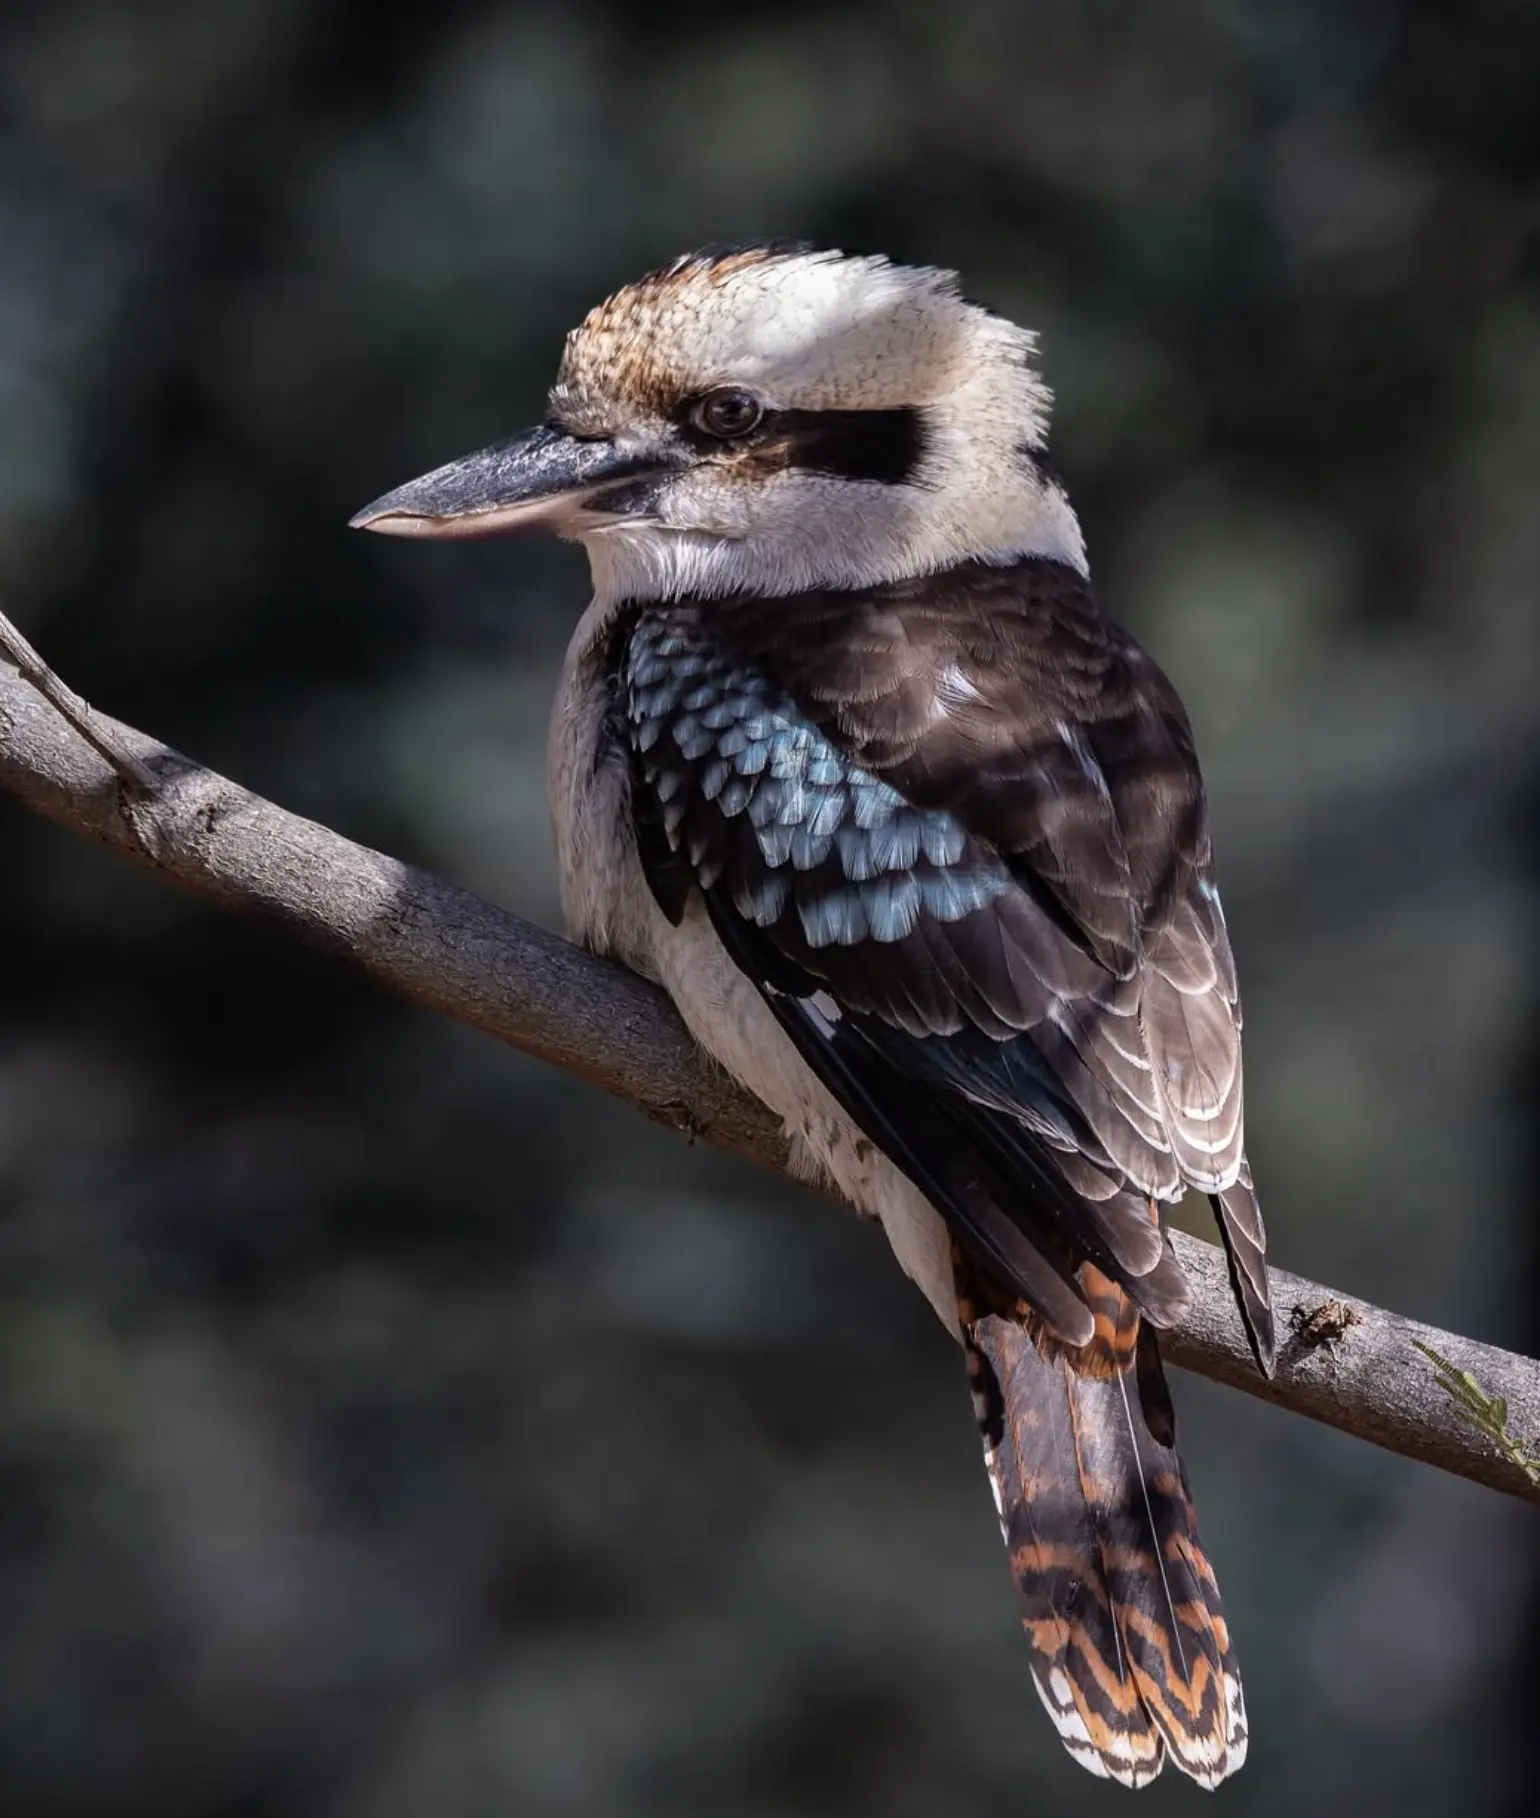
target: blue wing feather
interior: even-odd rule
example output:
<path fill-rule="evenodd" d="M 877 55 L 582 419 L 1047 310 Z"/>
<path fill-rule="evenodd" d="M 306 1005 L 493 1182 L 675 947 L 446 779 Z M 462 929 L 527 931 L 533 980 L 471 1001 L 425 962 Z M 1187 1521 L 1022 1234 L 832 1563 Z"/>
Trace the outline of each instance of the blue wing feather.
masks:
<path fill-rule="evenodd" d="M 643 859 L 666 907 L 677 908 L 677 860 L 684 854 L 729 952 L 761 989 L 805 1057 L 858 1122 L 936 1202 L 998 1273 L 1068 1336 L 1082 1343 L 1084 1315 L 1073 1286 L 1073 1267 L 1085 1257 L 1125 1283 L 1152 1318 L 1164 1324 L 1184 1299 L 1181 1283 L 1139 1194 L 1132 1192 L 1029 1037 L 995 1039 L 951 1014 L 944 963 L 872 966 L 866 956 L 987 915 L 1000 898 L 1021 893 L 1008 865 L 944 810 L 918 807 L 850 759 L 762 676 L 737 670 L 705 641 L 682 640 L 678 612 L 643 616 L 630 642 L 627 704 L 639 798 L 662 804 L 661 839 L 642 840 Z M 683 645 L 692 659 L 671 689 L 659 651 Z M 812 1006 L 816 997 L 830 996 L 843 1012 L 833 1021 Z M 1076 1181 L 1065 1163 L 1072 1155 L 1082 1165 Z M 952 960 L 966 972 L 966 942 Z"/>

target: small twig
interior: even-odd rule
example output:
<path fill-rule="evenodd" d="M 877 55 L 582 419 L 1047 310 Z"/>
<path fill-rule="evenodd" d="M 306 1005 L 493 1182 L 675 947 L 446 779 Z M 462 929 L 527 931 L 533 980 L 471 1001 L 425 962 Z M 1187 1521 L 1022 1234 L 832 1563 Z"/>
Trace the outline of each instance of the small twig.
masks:
<path fill-rule="evenodd" d="M 1509 1429 L 1509 1410 L 1506 1398 L 1490 1395 L 1471 1372 L 1461 1369 L 1430 1344 L 1413 1339 L 1414 1346 L 1435 1365 L 1435 1381 L 1472 1427 L 1485 1436 L 1508 1462 L 1524 1474 L 1533 1485 L 1540 1489 L 1540 1455 L 1530 1454 Z"/>
<path fill-rule="evenodd" d="M 61 680 L 9 618 L 0 611 L 0 654 L 18 670 L 20 674 L 112 767 L 122 781 L 144 793 L 154 795 L 160 786 L 153 772 L 117 740 L 86 701 Z"/>

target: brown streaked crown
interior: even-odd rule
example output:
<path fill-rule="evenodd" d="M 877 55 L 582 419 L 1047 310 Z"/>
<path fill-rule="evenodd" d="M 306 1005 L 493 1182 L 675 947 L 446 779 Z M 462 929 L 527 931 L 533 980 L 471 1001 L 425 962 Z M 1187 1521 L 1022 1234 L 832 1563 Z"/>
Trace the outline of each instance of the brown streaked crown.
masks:
<path fill-rule="evenodd" d="M 613 433 L 640 419 L 666 417 L 685 399 L 713 385 L 732 383 L 756 387 L 778 406 L 814 410 L 885 410 L 924 404 L 953 390 L 992 352 L 1009 352 L 1023 365 L 1032 344 L 1029 334 L 959 297 L 953 274 L 787 241 L 689 253 L 617 291 L 591 311 L 568 339 L 551 403 L 553 418 L 582 435 Z"/>

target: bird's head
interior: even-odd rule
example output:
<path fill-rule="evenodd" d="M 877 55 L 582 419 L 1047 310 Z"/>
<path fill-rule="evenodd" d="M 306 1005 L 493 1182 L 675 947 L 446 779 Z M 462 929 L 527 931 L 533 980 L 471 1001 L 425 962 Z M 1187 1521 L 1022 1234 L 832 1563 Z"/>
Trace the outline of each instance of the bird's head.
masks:
<path fill-rule="evenodd" d="M 1050 394 L 1032 366 L 1033 335 L 959 295 L 953 274 L 865 257 L 775 245 L 687 256 L 610 296 L 570 335 L 542 425 L 436 470 L 374 501 L 352 523 L 392 535 L 474 538 L 540 528 L 586 544 L 600 598 L 656 598 L 857 586 L 933 571 L 966 559 L 1041 554 L 1084 566 L 1078 522 L 1043 459 Z"/>

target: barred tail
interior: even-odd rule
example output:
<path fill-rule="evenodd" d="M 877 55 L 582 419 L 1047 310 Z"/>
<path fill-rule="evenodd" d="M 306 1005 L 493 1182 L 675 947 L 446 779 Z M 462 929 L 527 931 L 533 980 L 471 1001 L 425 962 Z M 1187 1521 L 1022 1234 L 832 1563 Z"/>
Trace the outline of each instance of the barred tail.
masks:
<path fill-rule="evenodd" d="M 1155 1339 L 1120 1289 L 1087 1264 L 1080 1275 L 1096 1320 L 1096 1336 L 1078 1351 L 1035 1336 L 1015 1313 L 980 1312 L 960 1264 L 959 1293 L 969 1370 L 1038 1691 L 1071 1755 L 1092 1772 L 1137 1788 L 1158 1774 L 1168 1752 L 1178 1768 L 1210 1788 L 1241 1767 L 1248 1741 L 1243 1696 L 1215 1577 L 1200 1544 Z"/>

